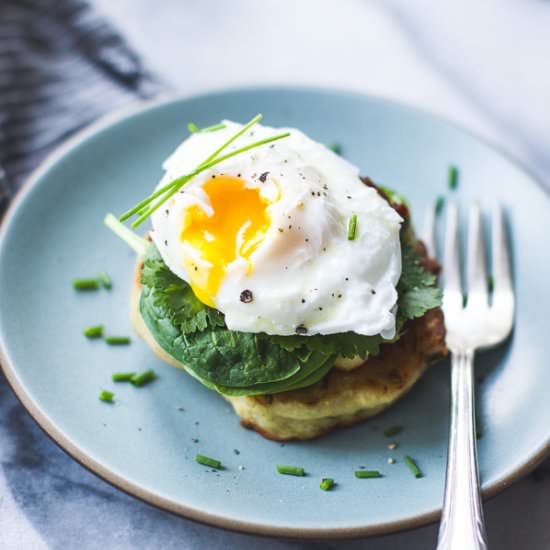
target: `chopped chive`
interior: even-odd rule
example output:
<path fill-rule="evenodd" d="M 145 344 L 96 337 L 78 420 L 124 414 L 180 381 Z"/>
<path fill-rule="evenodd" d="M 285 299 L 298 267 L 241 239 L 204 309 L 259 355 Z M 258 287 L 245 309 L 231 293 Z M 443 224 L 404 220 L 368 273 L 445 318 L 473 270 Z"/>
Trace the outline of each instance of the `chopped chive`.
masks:
<path fill-rule="evenodd" d="M 169 190 L 173 186 L 175 182 L 182 180 L 185 176 L 174 180 L 168 184 L 141 201 L 131 209 L 124 213 L 119 218 L 120 222 L 123 222 L 133 215 L 137 213 L 141 216 L 148 209 L 144 208 L 156 198 Z M 199 165 L 199 167 L 207 164 L 214 159 L 225 149 L 232 143 L 263 118 L 262 114 L 258 114 L 245 125 L 240 130 L 224 143 Z"/>
<path fill-rule="evenodd" d="M 128 228 L 122 223 L 111 213 L 105 215 L 104 224 L 116 235 L 122 240 L 140 256 L 143 256 L 150 244 L 144 239 L 140 237 Z"/>
<path fill-rule="evenodd" d="M 130 344 L 131 340 L 129 337 L 117 336 L 109 336 L 104 339 L 107 344 L 112 345 L 126 345 Z"/>
<path fill-rule="evenodd" d="M 359 479 L 370 478 L 378 478 L 382 477 L 382 475 L 379 471 L 373 470 L 358 470 L 354 472 L 355 477 Z"/>
<path fill-rule="evenodd" d="M 320 484 L 320 488 L 325 491 L 329 491 L 333 488 L 335 484 L 333 479 L 331 478 L 323 478 Z"/>
<path fill-rule="evenodd" d="M 135 374 L 130 380 L 133 385 L 140 387 L 146 384 L 155 380 L 156 378 L 156 374 L 153 369 L 149 369 L 139 374 Z"/>
<path fill-rule="evenodd" d="M 305 472 L 304 468 L 300 467 L 296 467 L 287 465 L 278 465 L 276 466 L 278 473 L 286 475 L 300 476 L 304 476 Z"/>
<path fill-rule="evenodd" d="M 288 132 L 258 141 L 230 152 L 220 157 L 217 156 L 234 141 L 260 120 L 262 119 L 262 115 L 257 115 L 217 149 L 191 172 L 176 179 L 170 182 L 139 202 L 132 208 L 119 217 L 119 221 L 123 222 L 135 214 L 138 214 L 138 218 L 131 224 L 134 228 L 138 226 L 171 197 L 190 181 L 195 176 L 227 159 L 257 147 L 290 136 Z M 150 206 L 159 196 L 161 198 Z"/>
<path fill-rule="evenodd" d="M 459 173 L 458 168 L 454 165 L 450 165 L 448 169 L 448 186 L 450 190 L 454 190 L 457 188 L 458 184 L 458 179 Z"/>
<path fill-rule="evenodd" d="M 223 123 L 221 123 L 214 125 L 208 127 L 202 128 L 197 127 L 195 123 L 190 122 L 187 126 L 188 130 L 192 133 L 202 133 L 213 132 L 222 129 L 226 128 L 226 125 Z"/>
<path fill-rule="evenodd" d="M 391 437 L 396 435 L 402 432 L 404 427 L 397 425 L 388 428 L 383 432 L 386 437 Z"/>
<path fill-rule="evenodd" d="M 437 197 L 435 204 L 435 211 L 436 215 L 438 215 L 442 212 L 445 201 L 445 198 L 441 195 Z"/>
<path fill-rule="evenodd" d="M 413 460 L 410 456 L 406 455 L 404 458 L 404 461 L 415 478 L 419 478 L 423 477 L 423 473 L 422 472 L 418 467 L 414 459 Z"/>
<path fill-rule="evenodd" d="M 220 461 L 216 459 L 211 458 L 201 454 L 197 454 L 195 458 L 196 462 L 202 465 L 208 466 L 217 469 L 222 469 L 222 465 Z"/>
<path fill-rule="evenodd" d="M 348 228 L 347 239 L 350 240 L 355 240 L 357 227 L 357 215 L 353 213 L 348 222 Z"/>
<path fill-rule="evenodd" d="M 88 279 L 77 279 L 73 281 L 73 287 L 77 290 L 95 290 L 99 289 L 100 285 L 98 279 L 86 278 Z"/>
<path fill-rule="evenodd" d="M 112 376 L 112 380 L 115 382 L 123 382 L 132 381 L 133 377 L 137 374 L 134 372 L 128 372 L 124 373 L 114 373 Z"/>
<path fill-rule="evenodd" d="M 143 204 L 140 203 L 138 210 L 149 204 L 158 196 L 164 194 L 154 205 L 146 209 L 131 225 L 132 228 L 136 228 L 142 223 L 163 204 L 189 182 L 193 177 L 210 168 L 226 160 L 249 150 L 274 141 L 288 137 L 291 133 L 288 132 L 264 139 L 240 148 L 210 161 L 206 164 L 201 164 L 191 172 L 171 182 L 151 195 Z M 127 219 L 125 213 L 119 220 Z"/>
<path fill-rule="evenodd" d="M 99 400 L 103 401 L 104 402 L 113 403 L 114 393 L 107 390 L 102 390 L 98 396 Z"/>
<path fill-rule="evenodd" d="M 467 304 L 468 300 L 468 296 L 467 294 L 463 294 L 463 298 L 462 303 L 463 308 L 465 308 Z"/>
<path fill-rule="evenodd" d="M 104 288 L 109 290 L 112 289 L 112 281 L 108 274 L 105 272 L 100 272 L 98 279 L 103 286 Z"/>
<path fill-rule="evenodd" d="M 336 154 L 341 156 L 342 152 L 342 148 L 340 144 L 336 143 L 331 143 L 333 144 L 328 145 L 328 148 Z"/>
<path fill-rule="evenodd" d="M 89 338 L 97 338 L 102 336 L 104 328 L 103 325 L 99 325 L 95 326 L 91 326 L 84 329 L 83 332 L 84 335 Z"/>
<path fill-rule="evenodd" d="M 488 276 L 487 278 L 487 282 L 488 292 L 491 293 L 493 292 L 494 288 L 494 280 L 492 276 Z"/>

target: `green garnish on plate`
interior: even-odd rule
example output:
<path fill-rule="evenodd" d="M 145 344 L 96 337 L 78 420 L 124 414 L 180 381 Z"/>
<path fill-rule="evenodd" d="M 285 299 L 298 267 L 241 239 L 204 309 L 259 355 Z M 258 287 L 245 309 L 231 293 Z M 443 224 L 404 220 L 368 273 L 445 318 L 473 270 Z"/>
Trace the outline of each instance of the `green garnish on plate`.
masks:
<path fill-rule="evenodd" d="M 414 459 L 413 460 L 410 456 L 406 455 L 404 458 L 404 461 L 407 466 L 415 478 L 419 478 L 423 477 L 423 473 L 417 465 Z"/>
<path fill-rule="evenodd" d="M 276 468 L 278 473 L 285 475 L 300 476 L 304 476 L 305 472 L 304 468 L 286 465 L 277 465 Z"/>
<path fill-rule="evenodd" d="M 122 336 L 108 336 L 104 338 L 105 342 L 110 345 L 127 345 L 131 343 L 131 341 L 130 337 Z"/>
<path fill-rule="evenodd" d="M 320 488 L 325 491 L 329 491 L 334 487 L 335 483 L 333 479 L 331 478 L 323 478 L 320 484 Z"/>
<path fill-rule="evenodd" d="M 99 395 L 98 399 L 104 402 L 110 403 L 114 403 L 114 393 L 107 390 L 102 390 Z"/>
<path fill-rule="evenodd" d="M 363 479 L 378 478 L 383 477 L 381 473 L 379 471 L 375 470 L 356 470 L 354 473 L 355 477 L 359 479 Z"/>
<path fill-rule="evenodd" d="M 84 329 L 83 332 L 84 335 L 89 338 L 98 338 L 104 335 L 103 334 L 104 329 L 103 325 L 97 325 L 95 326 L 91 326 Z"/>
<path fill-rule="evenodd" d="M 77 290 L 81 291 L 98 290 L 100 287 L 100 283 L 98 279 L 94 278 L 80 278 L 82 279 L 77 279 L 73 281 L 73 287 Z"/>
<path fill-rule="evenodd" d="M 208 466 L 212 468 L 218 469 L 222 469 L 222 464 L 219 460 L 211 458 L 207 456 L 201 454 L 197 454 L 195 458 L 196 462 L 202 465 Z"/>
<path fill-rule="evenodd" d="M 450 190 L 455 190 L 458 185 L 459 171 L 456 165 L 450 165 L 448 169 L 448 186 Z"/>

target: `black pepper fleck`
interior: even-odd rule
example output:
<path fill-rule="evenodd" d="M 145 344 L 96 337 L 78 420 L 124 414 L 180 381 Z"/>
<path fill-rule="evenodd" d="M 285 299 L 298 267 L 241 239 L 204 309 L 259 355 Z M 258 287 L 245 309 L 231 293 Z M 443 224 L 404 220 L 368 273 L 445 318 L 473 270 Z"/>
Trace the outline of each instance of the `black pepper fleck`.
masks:
<path fill-rule="evenodd" d="M 296 334 L 303 335 L 303 334 L 307 334 L 308 330 L 307 329 L 304 325 L 298 325 L 295 330 Z"/>
<path fill-rule="evenodd" d="M 263 183 L 265 182 L 269 173 L 270 172 L 264 172 L 259 176 L 259 180 Z"/>
<path fill-rule="evenodd" d="M 371 291 L 371 294 L 375 295 L 376 293 L 376 292 L 373 288 Z"/>
<path fill-rule="evenodd" d="M 253 295 L 252 291 L 246 289 L 241 292 L 240 297 L 240 301 L 244 303 L 249 303 L 253 301 Z"/>
<path fill-rule="evenodd" d="M 301 303 L 305 303 L 306 301 L 306 300 L 302 298 L 301 301 Z"/>
<path fill-rule="evenodd" d="M 168 242 L 166 239 L 164 242 L 165 246 L 169 245 L 168 244 Z"/>

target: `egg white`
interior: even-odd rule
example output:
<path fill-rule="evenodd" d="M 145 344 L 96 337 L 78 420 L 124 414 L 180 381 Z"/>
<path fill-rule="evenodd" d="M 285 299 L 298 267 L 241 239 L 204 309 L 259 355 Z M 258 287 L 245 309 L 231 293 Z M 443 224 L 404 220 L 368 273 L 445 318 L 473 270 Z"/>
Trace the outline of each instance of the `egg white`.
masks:
<path fill-rule="evenodd" d="M 361 183 L 358 168 L 295 128 L 275 129 L 258 124 L 234 143 L 228 151 L 283 131 L 290 131 L 290 137 L 236 156 L 200 174 L 152 216 L 152 237 L 168 267 L 183 280 L 190 282 L 190 274 L 185 269 L 184 258 L 192 258 L 205 268 L 200 252 L 182 244 L 181 235 L 187 209 L 197 203 L 206 213 L 213 214 L 208 197 L 200 187 L 212 176 L 223 174 L 242 178 L 248 187 L 260 189 L 260 195 L 270 201 L 268 211 L 271 222 L 264 239 L 250 257 L 252 271 L 245 259 L 238 257 L 228 266 L 222 283 L 214 299 L 216 308 L 224 314 L 228 329 L 290 336 L 305 329 L 308 334 L 330 334 L 350 331 L 365 335 L 381 335 L 385 338 L 395 337 L 396 288 L 401 272 L 401 257 L 399 233 L 402 219 L 375 190 Z M 243 126 L 225 120 L 226 128 L 213 132 L 191 134 L 164 163 L 165 174 L 160 186 L 192 170 Z M 353 214 L 357 215 L 356 239 L 347 240 L 347 224 Z M 253 301 L 246 303 L 239 300 L 244 289 L 252 291 Z"/>

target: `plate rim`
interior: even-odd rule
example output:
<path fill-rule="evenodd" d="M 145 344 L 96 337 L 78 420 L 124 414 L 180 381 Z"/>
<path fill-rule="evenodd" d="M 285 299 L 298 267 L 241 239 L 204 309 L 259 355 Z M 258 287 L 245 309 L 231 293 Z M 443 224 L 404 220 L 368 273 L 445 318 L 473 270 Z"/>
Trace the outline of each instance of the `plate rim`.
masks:
<path fill-rule="evenodd" d="M 252 522 L 209 513 L 199 508 L 189 506 L 154 493 L 112 471 L 105 465 L 89 456 L 75 444 L 48 416 L 31 397 L 19 379 L 16 369 L 9 361 L 4 341 L 0 337 L 0 366 L 9 385 L 24 408 L 47 436 L 73 459 L 99 478 L 138 500 L 170 513 L 207 525 L 247 534 L 299 539 L 347 539 L 383 535 L 420 527 L 438 521 L 442 507 L 406 519 L 379 523 L 369 526 L 315 528 L 286 527 L 259 522 Z M 322 93 L 331 93 L 352 98 L 364 98 L 426 116 L 466 134 L 490 148 L 528 176 L 550 198 L 550 192 L 528 168 L 500 146 L 447 118 L 411 104 L 382 96 L 343 89 L 317 86 L 262 85 L 227 87 L 189 94 L 166 94 L 150 100 L 138 100 L 103 116 L 75 133 L 52 150 L 29 175 L 13 198 L 0 223 L 0 246 L 15 214 L 25 198 L 39 183 L 46 172 L 60 160 L 86 140 L 110 126 L 127 118 L 168 104 L 220 95 L 267 91 Z M 526 461 L 506 476 L 485 487 L 482 492 L 484 500 L 491 498 L 532 471 L 550 454 L 550 438 L 527 457 Z"/>

